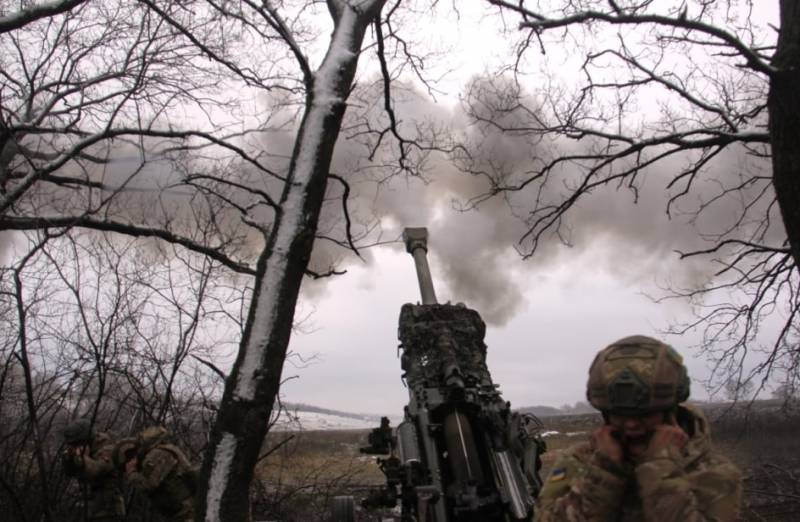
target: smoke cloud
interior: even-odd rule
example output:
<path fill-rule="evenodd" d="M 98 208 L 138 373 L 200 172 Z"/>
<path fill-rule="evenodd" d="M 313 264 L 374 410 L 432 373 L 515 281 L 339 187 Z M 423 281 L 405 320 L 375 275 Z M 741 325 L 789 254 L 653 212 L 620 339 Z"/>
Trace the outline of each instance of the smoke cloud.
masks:
<path fill-rule="evenodd" d="M 673 159 L 641 173 L 635 193 L 626 187 L 604 186 L 583 198 L 567 213 L 558 234 L 545 234 L 531 259 L 521 259 L 529 245 L 523 240 L 533 204 L 559 203 L 579 173 L 574 165 L 515 192 L 498 195 L 465 210 L 465 203 L 492 190 L 492 180 L 517 182 L 562 150 L 580 151 L 591 144 L 499 132 L 496 128 L 478 125 L 460 109 L 438 105 L 408 86 L 397 84 L 395 110 L 403 137 L 447 144 L 464 143 L 470 154 L 428 153 L 409 146 L 406 161 L 419 169 L 408 172 L 394 172 L 398 153 L 397 144 L 387 136 L 378 148 L 374 136 L 364 132 L 366 121 L 375 129 L 387 124 L 379 82 L 356 90 L 337 146 L 332 172 L 349 183 L 348 210 L 355 241 L 360 245 L 383 245 L 402 250 L 400 237 L 405 226 L 426 226 L 430 231 L 429 250 L 436 287 L 445 285 L 451 295 L 439 295 L 441 301 L 461 301 L 478 310 L 489 323 L 502 326 L 526 305 L 522 281 L 534 274 L 548 273 L 567 257 L 578 257 L 591 250 L 595 258 L 587 269 L 607 271 L 631 286 L 651 286 L 654 281 L 683 288 L 701 286 L 718 267 L 702 257 L 679 261 L 676 252 L 701 249 L 726 231 L 775 243 L 785 237 L 769 188 L 756 184 L 720 197 L 754 172 L 770 170 L 768 162 L 733 149 L 720 157 L 696 183 L 690 196 L 681 198 L 667 216 L 667 200 L 682 188 L 667 186 L 682 164 Z M 254 204 L 254 191 L 262 191 L 279 200 L 282 183 L 240 159 L 188 153 L 164 153 L 165 144 L 151 143 L 142 149 L 117 145 L 104 152 L 113 160 L 85 174 L 110 186 L 127 188 L 108 208 L 108 214 L 137 223 L 165 224 L 202 242 L 214 234 L 231 240 L 228 247 L 235 256 L 252 263 L 263 245 L 263 235 L 244 223 L 242 209 L 247 209 L 249 219 L 268 226 L 274 216 L 266 204 Z M 346 224 L 342 210 L 343 184 L 330 179 L 310 268 L 319 273 L 372 261 L 371 248 L 360 248 L 361 260 L 344 247 Z M 297 113 L 274 102 L 271 118 L 275 125 L 240 144 L 245 150 L 260 151 L 260 162 L 278 174 L 286 174 L 294 140 Z M 50 204 L 54 213 L 89 207 L 90 200 L 77 201 L 78 193 L 56 189 L 31 195 L 32 205 Z M 326 291 L 326 280 L 304 282 L 304 295 L 312 300 Z M 503 106 L 503 88 L 483 94 L 486 110 Z M 184 180 L 193 175 L 220 176 L 234 183 L 227 185 L 204 180 L 188 186 Z M 761 230 L 761 217 L 772 211 L 770 228 Z M 519 123 L 514 112 L 501 114 L 504 123 Z M 207 197 L 211 190 L 227 199 Z M 477 174 L 461 171 L 467 163 Z M 536 100 L 530 96 L 525 102 L 536 108 Z M 8 241 L 0 237 L 0 254 Z M 758 201 L 743 214 L 743 210 L 752 200 Z"/>
<path fill-rule="evenodd" d="M 365 157 L 355 142 L 344 139 L 337 146 L 336 169 L 346 173 L 355 191 L 350 206 L 363 223 L 372 223 L 375 240 L 398 239 L 406 226 L 426 226 L 430 231 L 429 248 L 435 283 L 441 279 L 453 294 L 439 300 L 463 301 L 480 312 L 489 323 L 502 326 L 526 305 L 521 282 L 535 273 L 546 273 L 568 257 L 579 257 L 590 251 L 594 257 L 586 269 L 604 271 L 631 286 L 653 288 L 653 283 L 674 288 L 695 288 L 706 283 L 720 267 L 705 257 L 679 259 L 679 253 L 706 248 L 721 236 L 759 237 L 765 241 L 779 242 L 784 235 L 776 209 L 770 207 L 772 193 L 767 181 L 730 192 L 756 171 L 769 172 L 769 163 L 734 148 L 717 158 L 694 185 L 689 196 L 678 199 L 667 214 L 667 201 L 683 188 L 668 186 L 687 158 L 664 161 L 640 173 L 635 191 L 615 185 L 600 187 L 578 201 L 565 217 L 559 234 L 545 234 L 532 257 L 524 262 L 519 252 L 528 252 L 524 238 L 528 213 L 537 199 L 542 204 L 560 202 L 580 172 L 567 168 L 520 191 L 488 199 L 468 210 L 458 210 L 475 197 L 491 190 L 489 177 L 461 172 L 452 155 L 440 154 L 426 158 L 427 177 L 366 173 L 354 158 Z M 470 146 L 470 165 L 509 181 L 518 180 L 560 150 L 581 151 L 591 144 L 509 134 L 474 124 L 460 110 L 435 105 L 421 96 L 408 95 L 395 106 L 396 113 L 416 122 L 443 129 Z M 762 230 L 762 217 L 772 211 L 771 226 Z M 326 211 L 321 227 L 329 227 L 334 214 Z M 315 261 L 331 252 L 325 248 L 314 251 Z M 346 265 L 351 258 L 338 259 Z"/>

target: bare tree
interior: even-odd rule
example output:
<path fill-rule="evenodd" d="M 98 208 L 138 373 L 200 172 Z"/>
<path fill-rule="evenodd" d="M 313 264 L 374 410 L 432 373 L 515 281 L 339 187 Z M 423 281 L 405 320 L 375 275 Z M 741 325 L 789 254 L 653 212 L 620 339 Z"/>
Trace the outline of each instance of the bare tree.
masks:
<path fill-rule="evenodd" d="M 126 256 L 154 248 L 186 262 L 195 299 L 189 306 L 172 293 L 176 282 L 141 284 L 152 274 L 144 269 L 134 278 L 143 301 L 135 304 L 136 293 L 115 296 L 125 313 L 86 321 L 81 348 L 105 383 L 113 374 L 113 364 L 130 356 L 138 361 L 159 360 L 160 344 L 153 343 L 148 301 L 158 294 L 183 322 L 171 327 L 179 348 L 169 351 L 171 364 L 145 365 L 158 373 L 123 372 L 140 407 L 150 404 L 144 390 L 172 395 L 174 377 L 187 360 L 187 347 L 198 343 L 209 300 L 224 300 L 220 294 L 205 289 L 220 267 L 232 278 L 247 278 L 236 305 L 219 306 L 214 313 L 238 319 L 241 337 L 210 436 L 198 499 L 201 520 L 245 520 L 249 511 L 249 486 L 278 392 L 301 281 L 306 274 L 318 277 L 336 273 L 333 268 L 320 274 L 308 268 L 323 203 L 336 203 L 342 215 L 336 234 L 324 229 L 319 238 L 356 251 L 354 227 L 348 212 L 349 180 L 330 171 L 334 151 L 361 56 L 377 56 L 377 93 L 381 95 L 383 118 L 368 125 L 348 124 L 349 137 L 370 148 L 370 157 L 393 174 L 415 175 L 429 147 L 408 137 L 393 109 L 392 82 L 399 71 L 391 63 L 405 63 L 418 75 L 423 66 L 398 34 L 397 21 L 406 3 L 397 2 L 383 15 L 384 0 L 349 0 L 265 2 L 121 0 L 113 2 L 53 2 L 7 15 L 1 21 L 2 98 L 0 102 L 0 230 L 40 233 L 43 248 L 78 229 L 131 237 Z M 92 254 L 98 274 L 113 264 L 112 241 Z M 276 130 L 295 132 L 290 153 L 270 142 Z M 82 294 L 68 268 L 60 278 L 77 302 Z M 167 400 L 147 410 L 147 415 L 161 421 L 167 414 Z M 12 266 L 19 268 L 20 259 L 38 252 L 14 252 Z M 337 186 L 326 198 L 328 178 Z M 372 38 L 371 48 L 363 45 L 368 32 Z M 50 264 L 62 266 L 54 254 Z"/>
<path fill-rule="evenodd" d="M 697 321 L 671 330 L 680 334 L 695 326 L 704 329 L 704 352 L 716 362 L 717 385 L 722 386 L 730 375 L 740 374 L 745 382 L 758 378 L 760 391 L 774 374 L 795 359 L 797 340 L 793 327 L 800 311 L 798 264 L 800 260 L 800 237 L 797 133 L 800 128 L 798 98 L 790 86 L 797 85 L 800 36 L 800 9 L 794 1 L 780 1 L 780 27 L 756 25 L 755 11 L 764 7 L 753 2 L 691 1 L 661 3 L 648 0 L 610 1 L 600 0 L 517 2 L 486 0 L 506 19 L 518 22 L 508 33 L 517 37 L 516 60 L 504 67 L 505 80 L 476 80 L 465 97 L 465 107 L 480 128 L 526 142 L 532 152 L 528 162 L 518 169 L 482 161 L 479 153 L 459 157 L 463 170 L 486 178 L 491 188 L 468 202 L 473 206 L 500 193 L 513 200 L 528 229 L 519 246 L 524 256 L 532 255 L 543 239 L 553 236 L 570 242 L 569 218 L 587 197 L 608 187 L 628 194 L 636 202 L 647 183 L 663 181 L 667 216 L 686 215 L 697 228 L 696 241 L 684 246 L 680 258 L 707 258 L 715 272 L 713 279 L 699 288 L 671 288 L 670 295 L 689 299 L 697 305 Z M 536 90 L 532 68 L 549 57 L 561 65 L 577 62 L 576 77 L 560 83 L 551 71 L 546 88 Z M 777 334 L 766 340 L 762 331 L 767 320 L 774 320 L 778 312 Z M 753 362 L 744 361 L 754 353 L 761 353 Z M 718 219 L 722 205 L 727 219 Z"/>
<path fill-rule="evenodd" d="M 57 238 L 34 232 L 27 233 L 30 243 L 14 245 L 25 254 L 1 281 L 0 304 L 8 312 L 0 321 L 4 343 L 0 348 L 3 364 L 0 374 L 0 460 L 4 469 L 2 498 L 14 504 L 17 519 L 68 518 L 79 495 L 69 495 L 70 487 L 60 470 L 61 429 L 74 417 L 91 417 L 97 431 L 111 430 L 118 435 L 133 435 L 144 427 L 156 423 L 168 426 L 196 455 L 206 444 L 208 410 L 195 379 L 203 379 L 203 390 L 218 400 L 220 386 L 197 372 L 202 367 L 197 359 L 214 359 L 207 342 L 222 347 L 226 344 L 203 330 L 209 327 L 225 338 L 225 322 L 218 317 L 213 324 L 198 322 L 199 310 L 212 315 L 230 311 L 217 306 L 220 300 L 228 301 L 228 280 L 216 276 L 221 266 L 198 254 L 181 259 L 151 250 L 132 252 L 142 245 L 135 239 L 72 229 Z M 227 336 L 236 336 L 240 323 L 232 317 L 227 324 Z"/>

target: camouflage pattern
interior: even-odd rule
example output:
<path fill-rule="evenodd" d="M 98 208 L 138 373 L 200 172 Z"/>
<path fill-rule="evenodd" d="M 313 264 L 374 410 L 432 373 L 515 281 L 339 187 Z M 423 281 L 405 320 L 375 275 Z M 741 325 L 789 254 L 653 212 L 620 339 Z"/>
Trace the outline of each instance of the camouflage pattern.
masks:
<path fill-rule="evenodd" d="M 112 462 L 112 458 L 114 447 L 110 437 L 104 433 L 96 433 L 88 447 L 88 453 L 81 455 L 75 455 L 66 450 L 62 456 L 62 465 L 66 475 L 77 478 L 82 488 L 81 498 L 85 501 L 85 512 L 88 520 L 94 522 L 104 522 L 123 521 L 125 517 L 125 509 L 121 477 L 119 472 Z"/>
<path fill-rule="evenodd" d="M 590 368 L 587 386 L 587 399 L 597 410 L 610 411 L 625 415 L 640 415 L 655 411 L 671 409 L 688 398 L 690 390 L 690 381 L 681 357 L 673 348 L 653 338 L 639 335 L 623 338 L 610 345 L 598 353 Z"/>
<path fill-rule="evenodd" d="M 535 520 L 539 522 L 637 521 L 654 522 L 693 522 L 708 521 L 725 522 L 737 520 L 741 494 L 741 475 L 735 465 L 722 456 L 712 451 L 708 423 L 702 413 L 687 406 L 679 406 L 677 413 L 679 423 L 691 437 L 686 447 L 681 451 L 666 448 L 654 455 L 647 455 L 636 463 L 618 464 L 595 452 L 585 443 L 568 450 L 555 464 L 538 499 Z"/>
<path fill-rule="evenodd" d="M 404 350 L 401 360 L 401 365 L 410 386 L 420 385 L 433 388 L 444 382 L 451 385 L 462 386 L 466 384 L 491 385 L 491 378 L 486 362 L 487 347 L 484 341 L 486 326 L 478 313 L 462 304 L 447 304 L 419 305 L 405 304 L 401 309 L 398 331 L 398 336 Z"/>
<path fill-rule="evenodd" d="M 177 447 L 164 441 L 167 431 L 160 427 L 147 429 L 140 434 L 137 443 L 139 449 L 137 470 L 127 475 L 128 481 L 134 488 L 147 494 L 154 508 L 166 519 L 173 522 L 194 522 L 194 490 L 193 469 L 185 454 Z"/>

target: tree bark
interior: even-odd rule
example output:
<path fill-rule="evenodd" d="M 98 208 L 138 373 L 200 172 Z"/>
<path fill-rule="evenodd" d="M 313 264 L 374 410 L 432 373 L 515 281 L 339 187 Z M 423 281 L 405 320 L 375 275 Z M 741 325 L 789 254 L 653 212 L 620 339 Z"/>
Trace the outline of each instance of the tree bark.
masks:
<path fill-rule="evenodd" d="M 228 378 L 203 465 L 203 480 L 198 492 L 197 520 L 241 522 L 249 519 L 249 487 L 281 380 L 281 375 L 289 341 L 296 303 L 303 276 L 309 261 L 335 143 L 340 130 L 366 29 L 380 12 L 385 0 L 367 0 L 360 2 L 329 0 L 328 5 L 335 24 L 331 43 L 322 64 L 309 83 L 304 116 L 295 142 L 288 179 L 281 198 L 281 210 L 277 215 L 265 248 L 258 261 L 254 292 L 237 358 Z"/>
<path fill-rule="evenodd" d="M 780 32 L 776 51 L 773 60 L 773 66 L 778 70 L 771 77 L 768 100 L 769 118 L 769 132 L 771 141 L 773 170 L 773 184 L 785 226 L 790 247 L 796 266 L 800 266 L 800 95 L 798 91 L 800 84 L 800 3 L 795 0 L 780 0 Z"/>

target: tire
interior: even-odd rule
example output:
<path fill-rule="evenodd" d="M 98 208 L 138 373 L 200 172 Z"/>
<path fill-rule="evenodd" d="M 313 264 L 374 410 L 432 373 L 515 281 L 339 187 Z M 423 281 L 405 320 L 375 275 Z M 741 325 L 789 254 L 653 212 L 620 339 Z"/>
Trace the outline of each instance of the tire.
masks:
<path fill-rule="evenodd" d="M 332 510 L 332 522 L 354 522 L 355 518 L 354 511 L 355 502 L 353 496 L 338 496 L 333 497 Z"/>

